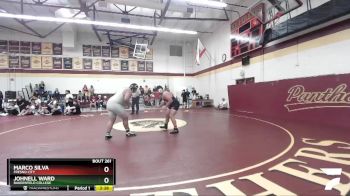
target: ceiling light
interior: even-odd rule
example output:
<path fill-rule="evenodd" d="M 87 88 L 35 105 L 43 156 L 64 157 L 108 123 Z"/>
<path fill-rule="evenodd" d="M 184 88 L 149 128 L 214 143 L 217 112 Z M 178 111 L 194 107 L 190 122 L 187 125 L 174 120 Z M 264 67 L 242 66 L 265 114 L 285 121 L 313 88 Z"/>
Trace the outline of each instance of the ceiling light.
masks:
<path fill-rule="evenodd" d="M 217 1 L 207 0 L 186 0 L 187 3 L 190 4 L 194 5 L 203 6 L 218 8 L 224 8 L 228 5 L 226 3 Z"/>
<path fill-rule="evenodd" d="M 183 30 L 179 29 L 175 29 L 163 27 L 145 26 L 141 25 L 137 25 L 118 23 L 99 21 L 81 20 L 83 19 L 67 18 L 47 17 L 43 16 L 21 15 L 5 13 L 0 13 L 0 17 L 7 18 L 21 19 L 28 20 L 40 21 L 49 22 L 70 23 L 79 24 L 96 25 L 98 26 L 113 27 L 131 29 L 140 30 L 151 31 L 166 32 L 170 33 L 187 34 L 188 34 L 194 35 L 198 33 L 195 31 Z"/>

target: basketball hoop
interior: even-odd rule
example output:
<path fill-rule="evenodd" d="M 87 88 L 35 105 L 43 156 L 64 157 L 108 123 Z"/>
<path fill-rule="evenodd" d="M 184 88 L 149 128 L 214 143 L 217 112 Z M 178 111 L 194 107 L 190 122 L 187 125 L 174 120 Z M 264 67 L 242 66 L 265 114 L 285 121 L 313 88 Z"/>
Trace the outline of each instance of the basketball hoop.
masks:
<path fill-rule="evenodd" d="M 146 53 L 150 51 L 148 47 L 148 44 L 146 43 L 139 43 L 136 41 L 134 50 L 133 55 L 133 57 L 141 59 L 145 59 L 146 57 Z"/>

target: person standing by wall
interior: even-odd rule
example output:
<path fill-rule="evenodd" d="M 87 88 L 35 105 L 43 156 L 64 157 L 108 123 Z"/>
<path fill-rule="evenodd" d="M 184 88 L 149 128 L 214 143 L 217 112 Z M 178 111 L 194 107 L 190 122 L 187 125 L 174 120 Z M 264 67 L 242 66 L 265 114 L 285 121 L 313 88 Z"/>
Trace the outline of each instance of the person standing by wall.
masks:
<path fill-rule="evenodd" d="M 141 92 L 140 91 L 137 86 L 137 84 L 131 84 L 135 86 L 136 87 L 132 89 L 132 113 L 130 114 L 134 114 L 135 112 L 135 105 L 136 107 L 136 114 L 138 114 L 139 110 L 139 100 Z"/>
<path fill-rule="evenodd" d="M 92 84 L 89 89 L 89 94 L 90 100 L 92 96 L 95 96 L 95 90 Z"/>

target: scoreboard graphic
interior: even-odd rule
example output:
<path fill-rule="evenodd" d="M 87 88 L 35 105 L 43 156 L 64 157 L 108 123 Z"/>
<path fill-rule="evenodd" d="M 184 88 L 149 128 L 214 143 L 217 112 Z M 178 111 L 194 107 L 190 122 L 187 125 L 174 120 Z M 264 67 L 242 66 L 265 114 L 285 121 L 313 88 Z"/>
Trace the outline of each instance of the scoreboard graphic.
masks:
<path fill-rule="evenodd" d="M 115 159 L 109 158 L 94 158 L 90 159 L 7 159 L 7 169 L 8 173 L 7 178 L 7 183 L 12 191 L 113 191 L 116 182 L 115 175 L 115 166 L 116 162 Z"/>
<path fill-rule="evenodd" d="M 235 57 L 253 50 L 260 47 L 259 42 L 263 35 L 264 31 L 264 27 L 263 22 L 265 14 L 265 3 L 260 3 L 245 14 L 236 20 L 231 24 L 231 57 Z"/>

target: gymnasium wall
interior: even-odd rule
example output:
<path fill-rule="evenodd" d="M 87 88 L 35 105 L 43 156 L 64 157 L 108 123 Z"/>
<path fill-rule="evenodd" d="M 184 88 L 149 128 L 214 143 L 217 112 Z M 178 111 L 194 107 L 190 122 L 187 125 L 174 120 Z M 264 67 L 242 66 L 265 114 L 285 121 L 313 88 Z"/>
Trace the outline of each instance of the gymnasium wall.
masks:
<path fill-rule="evenodd" d="M 222 89 L 227 89 L 227 85 L 231 85 L 235 84 L 237 79 L 254 77 L 256 82 L 274 81 L 284 79 L 298 78 L 336 74 L 350 73 L 350 56 L 348 51 L 350 51 L 350 19 L 342 22 L 292 40 L 285 44 L 281 43 L 251 54 L 250 65 L 242 67 L 240 59 L 234 59 L 225 66 L 218 65 L 211 68 L 203 66 L 204 71 L 199 72 L 195 77 L 200 85 L 198 90 L 204 94 L 209 93 L 217 105 L 222 97 L 228 98 L 227 91 Z M 229 45 L 227 38 L 227 42 L 217 43 L 217 48 L 224 48 L 224 45 Z M 220 37 L 228 33 L 218 31 L 212 35 Z M 208 41 L 210 47 L 215 37 L 211 37 L 210 39 L 202 40 L 204 44 Z M 208 50 L 214 50 L 209 48 Z"/>
<path fill-rule="evenodd" d="M 177 93 L 190 84 L 192 85 L 196 82 L 190 82 L 188 85 L 183 82 L 179 82 L 179 78 L 187 74 L 192 73 L 193 69 L 194 56 L 193 52 L 194 42 L 186 40 L 156 39 L 153 47 L 153 70 L 156 75 L 149 76 L 133 75 L 120 75 L 98 74 L 90 74 L 87 72 L 82 74 L 38 73 L 18 73 L 14 72 L 8 73 L 0 73 L 0 91 L 12 90 L 19 91 L 26 85 L 30 83 L 37 83 L 42 80 L 46 82 L 48 90 L 53 90 L 57 88 L 62 92 L 68 88 L 75 93 L 82 88 L 84 84 L 90 85 L 91 84 L 95 86 L 97 92 L 104 93 L 112 93 L 117 91 L 133 82 L 143 85 L 147 85 L 152 87 L 156 85 L 167 85 Z M 73 43 L 75 47 L 63 47 L 63 56 L 74 57 L 82 57 L 82 44 L 103 45 L 109 41 L 102 35 L 103 41 L 99 42 L 93 33 L 78 32 L 74 38 L 69 36 L 73 40 L 69 44 Z M 11 31 L 0 29 L 0 39 L 9 40 L 31 41 L 48 42 L 59 42 L 63 43 L 67 41 L 67 37 L 63 37 L 65 32 L 58 31 L 43 39 Z M 183 47 L 183 57 L 178 57 L 170 56 L 169 45 L 179 45 Z M 185 77 L 185 81 L 192 79 Z M 177 76 L 168 76 L 169 73 Z"/>
<path fill-rule="evenodd" d="M 350 127 L 350 123 L 348 119 L 350 112 L 350 92 L 349 88 L 350 84 L 350 74 L 344 74 L 340 75 L 332 75 L 313 77 L 292 79 L 243 85 L 230 85 L 228 88 L 230 107 L 230 112 L 235 113 L 264 116 L 281 119 L 305 121 L 309 123 L 314 123 L 320 126 L 325 124 L 335 126 Z"/>

